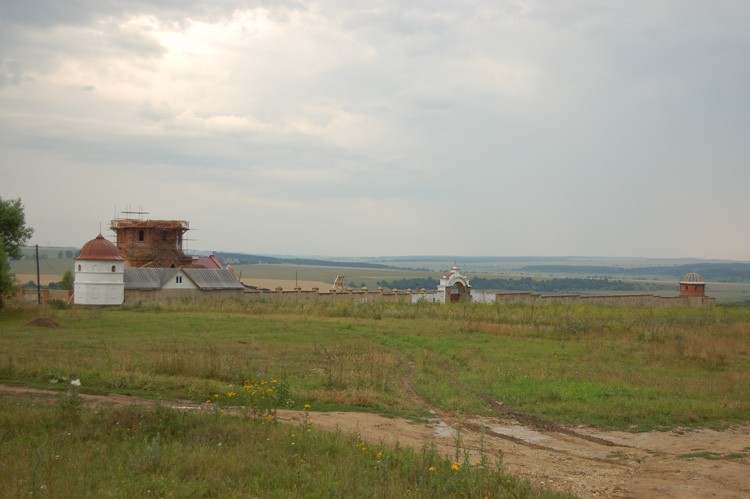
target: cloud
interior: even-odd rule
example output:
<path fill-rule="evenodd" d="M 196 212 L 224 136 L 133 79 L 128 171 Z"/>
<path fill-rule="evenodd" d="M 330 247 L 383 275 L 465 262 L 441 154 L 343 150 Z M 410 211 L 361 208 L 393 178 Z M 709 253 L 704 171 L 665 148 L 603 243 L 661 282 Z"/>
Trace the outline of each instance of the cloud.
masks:
<path fill-rule="evenodd" d="M 0 90 L 4 87 L 11 85 L 18 85 L 21 81 L 21 75 L 20 64 L 16 61 L 5 61 L 0 58 Z"/>
<path fill-rule="evenodd" d="M 111 203 L 141 203 L 157 217 L 196 218 L 211 247 L 295 253 L 299 240 L 287 234 L 305 234 L 305 245 L 317 253 L 386 254 L 420 252 L 448 225 L 470 234 L 474 254 L 525 254 L 686 255 L 692 250 L 675 244 L 672 237 L 686 230 L 711 232 L 714 241 L 695 249 L 702 254 L 741 257 L 736 241 L 749 239 L 726 229 L 743 225 L 742 216 L 750 207 L 741 187 L 750 183 L 745 132 L 750 103 L 744 96 L 750 80 L 748 10 L 733 2 L 635 2 L 613 5 L 587 0 L 559 3 L 524 1 L 480 2 L 238 2 L 79 1 L 68 4 L 41 0 L 9 4 L 0 24 L 0 166 L 14 174 L 4 175 L 3 196 L 23 196 L 27 205 L 48 205 L 61 188 L 76 190 L 106 185 L 111 191 L 71 200 L 70 212 L 87 217 L 97 204 L 107 219 Z M 38 217 L 39 234 L 55 232 L 61 240 L 75 229 Z M 705 197 L 699 214 L 689 212 L 682 195 L 698 186 Z M 252 221 L 256 237 L 235 231 L 230 221 L 237 216 Z M 351 234 L 344 245 L 331 246 L 328 227 Z"/>

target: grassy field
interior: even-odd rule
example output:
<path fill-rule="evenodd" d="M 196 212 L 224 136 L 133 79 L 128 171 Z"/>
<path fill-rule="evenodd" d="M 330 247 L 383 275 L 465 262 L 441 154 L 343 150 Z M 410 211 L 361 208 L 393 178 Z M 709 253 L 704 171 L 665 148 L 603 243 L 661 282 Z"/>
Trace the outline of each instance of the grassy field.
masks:
<path fill-rule="evenodd" d="M 389 449 L 375 442 L 361 443 L 356 435 L 336 435 L 313 431 L 303 447 L 289 444 L 304 428 L 275 424 L 267 418 L 278 408 L 373 412 L 420 419 L 429 415 L 411 390 L 431 406 L 463 414 L 493 414 L 484 397 L 501 401 L 513 410 L 560 423 L 578 423 L 634 431 L 688 427 L 720 428 L 750 420 L 750 307 L 726 306 L 703 310 L 538 306 L 391 304 L 284 305 L 236 302 L 222 305 L 72 309 L 10 306 L 0 314 L 0 383 L 61 390 L 61 397 L 52 404 L 34 404 L 17 396 L 0 395 L 2 439 L 0 485 L 6 497 L 37 495 L 118 495 L 228 496 L 263 492 L 263 497 L 328 496 L 438 497 L 465 494 L 477 497 L 555 496 L 504 473 L 501 459 L 488 457 L 483 464 L 449 462 L 431 450 Z M 179 400 L 258 409 L 248 421 L 215 413 L 186 414 L 160 407 L 84 410 L 75 395 L 65 395 L 71 379 L 80 379 L 86 394 L 124 393 L 159 400 Z M 64 327 L 52 329 L 27 325 L 42 313 Z M 259 386 L 272 387 L 267 399 Z"/>
<path fill-rule="evenodd" d="M 3 445 L 0 449 L 0 485 L 5 497 L 36 496 L 184 496 L 341 497 L 361 496 L 402 497 L 568 497 L 506 474 L 501 455 L 488 454 L 476 462 L 443 458 L 430 448 L 388 448 L 375 442 L 362 442 L 358 436 L 320 432 L 304 421 L 297 425 L 277 425 L 271 416 L 275 408 L 362 411 L 421 418 L 429 415 L 406 389 L 405 380 L 430 404 L 467 414 L 490 411 L 480 396 L 486 393 L 509 402 L 531 392 L 524 378 L 535 371 L 540 355 L 553 354 L 563 340 L 571 353 L 579 352 L 583 338 L 545 338 L 545 323 L 561 311 L 539 314 L 531 309 L 509 309 L 500 313 L 491 307 L 393 306 L 277 307 L 271 304 L 238 303 L 200 307 L 89 309 L 9 307 L 0 314 L 0 383 L 60 390 L 60 396 L 47 405 L 23 396 L 0 395 L 0 424 Z M 86 409 L 68 383 L 80 378 L 82 393 L 99 394 L 114 392 L 161 400 L 187 400 L 216 407 L 216 411 L 185 413 L 160 406 Z M 244 419 L 223 415 L 219 409 L 234 406 L 253 408 Z M 61 329 L 28 325 L 41 314 L 63 325 Z M 729 408 L 720 423 L 713 414 L 699 423 L 716 424 L 741 419 Z M 534 413 L 554 415 L 547 403 Z M 599 411 L 584 410 L 573 417 L 586 418 Z M 577 380 L 561 376 L 560 388 Z M 501 387 L 513 378 L 513 388 L 507 392 Z M 515 408 L 529 410 L 531 405 L 518 403 Z M 644 427 L 654 424 L 650 419 L 639 421 Z"/>
<path fill-rule="evenodd" d="M 52 330 L 24 325 L 38 313 L 35 309 L 8 309 L 1 315 L 0 372 L 4 381 L 49 386 L 51 380 L 81 378 L 89 389 L 202 401 L 214 393 L 223 392 L 260 373 L 282 380 L 294 394 L 295 404 L 315 403 L 318 409 L 366 410 L 419 417 L 426 414 L 402 385 L 405 378 L 429 404 L 464 413 L 483 414 L 490 410 L 480 395 L 488 395 L 524 412 L 564 423 L 584 422 L 608 428 L 648 429 L 681 425 L 715 425 L 743 421 L 750 413 L 750 308 L 734 306 L 703 310 L 544 306 L 363 304 L 309 305 L 236 302 L 222 305 L 221 310 L 188 306 L 144 308 L 44 310 L 65 328 Z"/>

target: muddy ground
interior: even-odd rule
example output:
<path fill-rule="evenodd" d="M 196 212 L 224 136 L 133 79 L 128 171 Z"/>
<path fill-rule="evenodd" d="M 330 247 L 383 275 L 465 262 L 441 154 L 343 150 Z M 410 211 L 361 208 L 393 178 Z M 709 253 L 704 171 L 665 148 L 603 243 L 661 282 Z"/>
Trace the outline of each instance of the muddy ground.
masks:
<path fill-rule="evenodd" d="M 634 433 L 599 430 L 585 426 L 563 426 L 512 411 L 496 401 L 486 398 L 486 402 L 496 411 L 496 417 L 465 417 L 460 420 L 453 414 L 433 409 L 434 418 L 429 423 L 418 423 L 408 420 L 363 413 L 337 412 L 309 412 L 315 427 L 333 431 L 358 432 L 365 441 L 379 443 L 422 446 L 431 443 L 447 455 L 455 455 L 456 434 L 459 424 L 464 446 L 477 458 L 483 432 L 485 447 L 490 455 L 498 448 L 503 448 L 507 470 L 518 476 L 556 488 L 569 490 L 583 497 L 640 498 L 649 497 L 672 498 L 750 498 L 750 426 L 737 426 L 721 432 L 706 429 L 664 432 Z M 89 405 L 152 405 L 151 400 L 114 394 L 104 396 L 80 395 Z M 58 392 L 0 385 L 1 392 L 45 396 L 54 395 Z M 280 421 L 301 421 L 303 412 L 280 410 L 277 415 Z M 204 410 L 200 404 L 171 403 L 166 405 L 183 410 Z M 709 452 L 711 458 L 685 456 Z"/>

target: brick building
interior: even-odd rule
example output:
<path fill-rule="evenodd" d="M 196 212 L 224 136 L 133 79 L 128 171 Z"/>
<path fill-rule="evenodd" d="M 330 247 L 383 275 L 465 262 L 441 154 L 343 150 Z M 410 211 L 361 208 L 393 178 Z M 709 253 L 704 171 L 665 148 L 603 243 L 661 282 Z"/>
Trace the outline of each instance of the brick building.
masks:
<path fill-rule="evenodd" d="M 116 219 L 111 221 L 111 228 L 116 234 L 116 246 L 120 256 L 124 258 L 128 267 L 147 267 L 170 268 L 181 267 L 191 265 L 193 259 L 183 253 L 183 236 L 189 229 L 189 222 L 180 220 L 154 220 Z"/>

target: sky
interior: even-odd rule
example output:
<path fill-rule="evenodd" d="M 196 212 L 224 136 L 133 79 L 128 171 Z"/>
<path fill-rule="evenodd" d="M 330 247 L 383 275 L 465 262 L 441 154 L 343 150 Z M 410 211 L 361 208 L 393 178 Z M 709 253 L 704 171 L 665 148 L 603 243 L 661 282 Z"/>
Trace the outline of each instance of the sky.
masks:
<path fill-rule="evenodd" d="M 421 1 L 59 0 L 0 0 L 0 198 L 23 200 L 27 224 L 35 229 L 31 244 L 79 247 L 102 231 L 111 241 L 110 220 L 128 210 L 148 212 L 143 218 L 189 220 L 188 249 L 288 255 L 355 256 L 433 255 L 654 257 L 750 260 L 750 2 L 726 0 Z"/>

